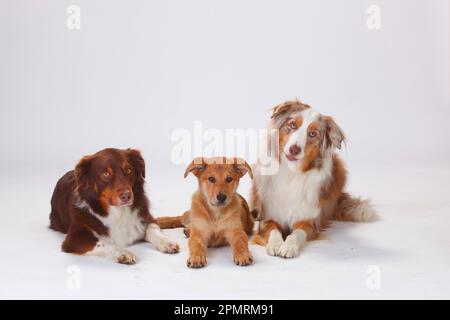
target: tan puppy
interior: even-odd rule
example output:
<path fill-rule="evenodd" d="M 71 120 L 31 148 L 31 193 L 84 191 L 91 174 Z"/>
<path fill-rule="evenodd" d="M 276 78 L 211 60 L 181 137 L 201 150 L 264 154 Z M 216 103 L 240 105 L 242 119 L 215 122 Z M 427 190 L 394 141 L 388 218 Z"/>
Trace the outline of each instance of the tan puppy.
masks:
<path fill-rule="evenodd" d="M 185 231 L 189 238 L 188 244 L 190 253 L 187 262 L 187 266 L 193 268 L 201 268 L 207 264 L 206 255 L 208 247 L 217 247 L 229 244 L 233 250 L 234 261 L 237 265 L 244 266 L 252 264 L 253 258 L 248 247 L 248 236 L 253 232 L 254 220 L 250 213 L 246 200 L 236 192 L 240 179 L 248 172 L 253 179 L 251 168 L 244 160 L 237 158 L 230 158 L 219 157 L 215 158 L 195 158 L 186 169 L 184 176 L 187 177 L 190 172 L 198 178 L 199 188 L 193 195 L 191 209 L 182 216 L 178 217 L 165 217 L 157 219 L 158 224 L 163 228 L 186 227 Z"/>

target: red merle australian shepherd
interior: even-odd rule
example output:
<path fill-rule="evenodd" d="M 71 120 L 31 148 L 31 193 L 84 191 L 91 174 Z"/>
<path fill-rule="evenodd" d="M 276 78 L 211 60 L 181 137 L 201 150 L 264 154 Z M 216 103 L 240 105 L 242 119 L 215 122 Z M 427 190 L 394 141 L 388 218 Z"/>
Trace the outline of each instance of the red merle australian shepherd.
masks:
<path fill-rule="evenodd" d="M 377 215 L 370 201 L 349 195 L 345 190 L 347 172 L 342 161 L 336 153 L 336 149 L 340 149 L 345 140 L 344 132 L 331 117 L 323 115 L 309 106 L 298 101 L 288 101 L 274 107 L 268 129 L 278 131 L 277 151 L 272 156 L 272 163 L 278 163 L 278 169 L 268 174 L 264 170 L 263 162 L 259 161 L 255 166 L 253 172 L 254 176 L 252 192 L 251 207 L 259 212 L 261 221 L 255 242 L 264 245 L 269 255 L 287 258 L 296 257 L 307 240 L 317 239 L 321 231 L 327 228 L 332 220 L 357 221 L 363 222 L 376 220 Z"/>
<path fill-rule="evenodd" d="M 64 252 L 86 255 L 92 255 L 110 258 L 117 262 L 124 264 L 133 264 L 137 261 L 135 255 L 124 248 L 138 241 L 144 240 L 153 243 L 160 251 L 168 253 L 175 253 L 179 251 L 179 246 L 170 240 L 163 234 L 149 210 L 149 202 L 144 191 L 145 163 L 139 151 L 130 149 L 125 150 L 111 149 L 105 149 L 90 156 L 83 157 L 74 170 L 68 172 L 57 182 L 51 201 L 50 228 L 67 234 L 62 246 Z"/>

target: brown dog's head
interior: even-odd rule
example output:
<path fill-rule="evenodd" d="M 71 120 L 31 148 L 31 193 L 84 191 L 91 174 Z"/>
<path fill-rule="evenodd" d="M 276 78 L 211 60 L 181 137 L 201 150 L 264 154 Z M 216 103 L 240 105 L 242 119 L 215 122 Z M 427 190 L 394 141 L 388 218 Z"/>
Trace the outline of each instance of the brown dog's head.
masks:
<path fill-rule="evenodd" d="M 101 207 L 104 211 L 108 211 L 109 206 L 122 206 L 133 205 L 136 198 L 142 196 L 145 173 L 145 163 L 139 151 L 131 149 L 123 150 L 109 148 L 100 151 L 92 155 L 83 157 L 76 166 L 75 173 L 78 193 L 85 200 L 98 201 Z"/>
<path fill-rule="evenodd" d="M 253 178 L 251 169 L 247 162 L 239 158 L 233 158 L 218 157 L 214 158 L 197 158 L 192 161 L 185 171 L 184 178 L 191 172 L 198 178 L 199 186 L 200 190 L 207 200 L 208 204 L 213 207 L 226 207 L 230 202 L 234 196 L 238 187 L 240 178 L 244 176 L 248 172 L 250 177 Z"/>

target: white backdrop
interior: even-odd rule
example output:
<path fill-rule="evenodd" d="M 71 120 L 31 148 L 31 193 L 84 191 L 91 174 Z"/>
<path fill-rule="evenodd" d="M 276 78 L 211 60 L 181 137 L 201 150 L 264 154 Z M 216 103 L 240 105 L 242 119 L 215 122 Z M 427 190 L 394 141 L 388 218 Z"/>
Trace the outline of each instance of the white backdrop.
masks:
<path fill-rule="evenodd" d="M 0 0 L 0 199 L 1 205 L 0 250 L 9 262 L 0 264 L 0 298 L 250 298 L 449 298 L 450 188 L 450 93 L 450 6 L 448 0 L 245 0 L 122 0 Z M 142 150 L 147 163 L 147 184 L 155 214 L 178 214 L 187 209 L 196 184 L 193 177 L 183 181 L 184 166 L 171 163 L 171 134 L 181 127 L 192 131 L 194 120 L 200 120 L 204 128 L 265 128 L 269 117 L 268 108 L 285 100 L 299 98 L 324 113 L 333 116 L 348 135 L 348 149 L 342 153 L 350 170 L 349 191 L 356 195 L 371 196 L 383 220 L 371 225 L 337 223 L 326 235 L 327 240 L 310 243 L 299 258 L 287 261 L 267 256 L 263 247 L 251 245 L 257 264 L 240 270 L 233 265 L 229 248 L 210 250 L 208 268 L 197 272 L 185 268 L 186 241 L 179 229 L 167 232 L 181 244 L 182 252 L 175 256 L 164 256 L 146 244 L 138 244 L 130 249 L 138 255 L 139 263 L 131 268 L 96 259 L 65 254 L 59 250 L 63 235 L 47 230 L 50 197 L 57 179 L 73 167 L 80 157 L 106 147 L 134 147 Z M 74 265 L 82 270 L 82 288 L 76 291 L 66 287 L 67 268 Z M 66 26 L 68 5 L 78 5 L 81 10 L 81 30 L 69 30 Z M 376 4 L 381 10 L 381 30 L 369 30 L 367 8 Z M 367 281 L 372 266 L 382 274 L 382 287 L 371 288 Z M 251 180 L 245 177 L 239 190 L 245 197 Z"/>
<path fill-rule="evenodd" d="M 450 97 L 449 2 L 444 0 L 421 1 L 401 0 L 384 1 L 334 0 L 306 1 L 289 0 L 211 1 L 207 0 L 173 1 L 48 1 L 0 0 L 0 128 L 1 168 L 34 169 L 70 168 L 80 156 L 108 146 L 126 147 L 131 146 L 142 149 L 149 163 L 170 164 L 171 134 L 175 128 L 192 129 L 194 120 L 202 120 L 204 128 L 265 128 L 268 117 L 267 108 L 288 99 L 298 98 L 335 117 L 349 137 L 348 151 L 353 159 L 379 163 L 417 165 L 436 165 L 450 162 L 449 135 Z M 71 3 L 81 7 L 81 30 L 66 29 L 67 8 Z M 381 30 L 369 30 L 366 25 L 368 5 L 377 4 L 381 10 Z"/>

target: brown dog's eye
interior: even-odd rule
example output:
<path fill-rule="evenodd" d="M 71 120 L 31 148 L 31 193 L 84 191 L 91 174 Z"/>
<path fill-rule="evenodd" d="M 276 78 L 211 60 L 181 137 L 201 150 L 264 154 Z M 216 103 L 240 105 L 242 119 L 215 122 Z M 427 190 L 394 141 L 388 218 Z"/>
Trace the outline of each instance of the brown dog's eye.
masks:
<path fill-rule="evenodd" d="M 316 132 L 314 131 L 310 131 L 312 132 L 308 132 L 310 133 L 308 134 L 310 138 L 312 138 L 316 137 Z"/>
<path fill-rule="evenodd" d="M 126 168 L 125 170 L 125 174 L 127 175 L 131 175 L 132 171 L 130 168 Z"/>
<path fill-rule="evenodd" d="M 233 180 L 233 178 L 229 176 L 226 178 L 226 182 L 229 183 L 231 183 Z"/>
<path fill-rule="evenodd" d="M 106 171 L 101 174 L 103 175 L 101 175 L 104 180 L 109 180 L 111 177 L 111 175 L 109 171 Z"/>
<path fill-rule="evenodd" d="M 297 125 L 295 121 L 291 121 L 290 123 L 289 121 L 289 127 L 294 130 L 297 129 Z"/>
<path fill-rule="evenodd" d="M 213 183 L 217 182 L 216 181 L 215 177 L 209 177 L 208 180 L 209 182 Z"/>

